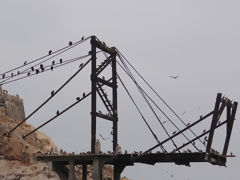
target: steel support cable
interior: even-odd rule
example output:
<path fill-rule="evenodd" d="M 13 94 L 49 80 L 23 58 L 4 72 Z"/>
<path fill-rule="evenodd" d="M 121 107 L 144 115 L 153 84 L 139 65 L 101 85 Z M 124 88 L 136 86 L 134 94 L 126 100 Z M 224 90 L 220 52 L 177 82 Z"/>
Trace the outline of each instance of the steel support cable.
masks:
<path fill-rule="evenodd" d="M 26 63 L 27 64 L 24 64 L 15 68 L 9 70 L 5 72 L 0 74 L 0 76 L 8 73 L 23 67 L 33 63 L 40 60 L 45 58 L 49 56 L 50 55 L 46 55 L 41 57 Z M 74 43 L 70 46 L 67 46 L 53 52 L 51 53 L 53 54 L 57 53 L 69 47 L 74 46 L 74 48 L 76 44 L 78 45 L 86 41 L 91 38 L 90 36 L 82 40 L 80 40 Z"/>
<path fill-rule="evenodd" d="M 200 138 L 209 133 L 211 130 L 209 130 L 196 137 L 187 143 L 184 144 L 176 149 L 175 148 L 175 152 L 177 150 L 179 150 L 191 143 Z M 227 123 L 228 120 L 226 120 L 221 123 L 217 124 L 215 129 L 216 129 L 226 123 Z"/>
<path fill-rule="evenodd" d="M 52 55 L 49 57 L 50 56 L 48 55 L 43 57 L 48 57 L 50 58 L 46 58 L 48 59 L 45 59 L 39 63 L 35 65 L 20 72 L 17 72 L 19 73 L 12 76 L 10 75 L 4 78 L 0 78 L 1 79 L 9 78 L 6 80 L 1 81 L 4 82 L 10 79 L 22 74 L 26 72 L 28 72 L 28 70 L 30 70 L 33 66 L 33 68 L 51 59 L 52 59 L 57 56 L 71 49 L 80 44 L 82 43 L 75 43 L 75 45 L 69 46 L 63 50 L 59 51 L 54 52 L 56 53 L 55 55 L 52 56 Z M 43 59 L 44 58 L 39 58 L 39 60 Z M 59 53 L 57 53 L 55 52 L 57 52 Z"/>
<path fill-rule="evenodd" d="M 41 72 L 40 70 L 37 74 L 36 72 L 33 74 L 27 75 L 23 77 L 18 78 L 13 80 L 8 81 L 0 82 L 0 85 L 2 85 L 17 81 L 23 79 L 30 77 L 34 75 L 40 74 L 44 72 L 50 71 L 52 69 L 50 68 L 49 69 L 45 69 L 45 70 Z M 66 65 L 70 63 L 72 63 L 79 60 L 83 59 L 91 55 L 85 55 L 83 56 L 82 56 L 68 60 L 64 61 L 61 65 L 59 62 L 59 65 L 55 66 L 54 69 L 55 69 L 62 66 Z M 28 71 L 21 74 L 22 75 L 30 73 L 28 72 L 32 72 L 32 71 Z M 50 67 L 51 66 L 45 66 L 44 68 Z"/>
<path fill-rule="evenodd" d="M 78 100 L 77 101 L 66 108 L 58 114 L 53 117 L 41 125 L 39 126 L 35 129 L 27 134 L 22 136 L 23 140 L 24 139 L 36 131 L 41 128 L 55 119 L 59 116 L 61 115 L 73 107 L 86 98 L 93 93 L 91 92 L 88 93 L 84 95 L 86 96 L 84 96 Z M 108 80 L 109 82 L 112 78 Z"/>
<path fill-rule="evenodd" d="M 147 153 L 153 150 L 159 146 L 162 145 L 167 142 L 172 138 L 173 138 L 186 131 L 190 128 L 194 126 L 210 116 L 215 112 L 213 111 L 211 112 L 206 115 L 202 117 L 198 120 L 191 124 L 190 123 L 188 127 L 186 127 L 180 131 L 173 135 L 171 137 L 164 140 L 160 143 L 156 145 L 144 152 L 145 153 Z"/>
<path fill-rule="evenodd" d="M 153 131 L 152 129 L 143 115 L 141 111 L 134 100 L 127 88 L 118 74 L 117 72 L 117 76 L 124 88 L 132 102 L 140 115 L 150 131 L 153 136 L 159 145 L 160 142 L 156 135 Z M 160 146 L 160 148 L 161 148 L 163 152 L 167 153 L 167 152 L 163 146 Z M 102 53 L 104 54 L 106 58 L 108 58 L 107 54 L 104 52 Z"/>
<path fill-rule="evenodd" d="M 143 92 L 142 91 L 139 85 L 136 81 L 132 74 L 126 65 L 122 60 L 121 57 L 120 59 L 124 66 L 127 71 L 129 71 L 129 75 L 138 89 L 144 99 L 155 116 L 160 124 L 167 135 L 169 138 L 170 136 L 170 135 L 165 127 L 157 115 L 150 103 Z M 177 146 L 173 139 L 171 139 L 172 142 L 175 147 L 177 148 Z"/>
<path fill-rule="evenodd" d="M 143 115 L 141 111 L 134 100 L 127 88 L 118 74 L 117 73 L 118 79 L 119 79 L 121 83 L 128 95 L 135 107 L 145 123 L 153 136 L 159 145 L 160 142 L 156 135 L 153 131 L 152 129 Z M 163 152 L 167 152 L 163 146 L 162 145 L 160 146 Z"/>
<path fill-rule="evenodd" d="M 7 133 L 4 135 L 8 135 L 10 134 L 22 124 L 33 115 L 39 110 L 49 101 L 60 91 L 76 76 L 91 60 L 90 58 L 84 65 L 80 67 L 80 69 L 76 71 L 77 72 L 73 74 L 60 88 L 56 90 L 57 91 L 52 94 L 54 95 L 52 95 L 46 100 L 38 107 L 30 114 L 23 120 L 12 129 Z"/>
<path fill-rule="evenodd" d="M 55 69 L 62 66 L 69 64 L 74 62 L 85 58 L 91 56 L 89 55 L 85 55 L 83 56 L 79 56 L 81 57 L 74 58 L 67 60 L 63 61 L 62 63 L 58 63 L 57 66 L 54 66 L 54 70 Z M 0 85 L 2 85 L 17 81 L 23 79 L 30 77 L 34 75 L 40 74 L 44 72 L 49 71 L 52 69 L 50 68 L 48 69 L 43 70 L 45 71 L 39 71 L 37 74 L 36 72 L 33 74 L 32 74 L 22 77 L 9 81 L 0 82 Z M 21 75 L 25 74 L 29 74 L 28 73 L 33 71 L 28 71 L 21 74 Z M 45 66 L 44 68 L 51 67 L 51 65 L 47 65 L 49 66 Z M 102 52 L 100 51 L 96 52 L 98 53 Z"/>
<path fill-rule="evenodd" d="M 176 129 L 178 129 L 179 132 L 180 130 L 177 126 L 166 114 L 153 100 L 141 87 L 140 88 L 143 92 L 148 98 L 159 110 L 169 121 Z M 131 77 L 129 75 L 119 62 L 117 62 L 118 64 L 131 79 Z M 184 133 L 181 133 L 189 142 L 190 140 Z M 198 151 L 200 150 L 193 144 L 192 144 L 194 148 Z"/>
<path fill-rule="evenodd" d="M 121 52 L 117 49 L 118 55 L 118 56 L 122 56 L 126 61 L 133 69 L 137 74 L 147 85 L 157 96 L 167 107 L 183 124 L 187 127 L 187 125 L 178 115 L 166 102 L 153 88 L 143 77 L 134 67 Z M 194 136 L 197 137 L 196 133 L 191 129 L 189 129 Z M 199 139 L 200 142 L 205 146 L 203 142 Z"/>

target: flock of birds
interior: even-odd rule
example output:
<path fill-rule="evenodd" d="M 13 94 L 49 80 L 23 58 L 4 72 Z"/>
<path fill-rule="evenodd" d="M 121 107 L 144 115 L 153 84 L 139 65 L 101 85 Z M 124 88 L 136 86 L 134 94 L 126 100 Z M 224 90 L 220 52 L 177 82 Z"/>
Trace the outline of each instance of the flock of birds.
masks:
<path fill-rule="evenodd" d="M 40 73 L 42 70 L 42 73 L 45 69 L 43 65 L 44 64 L 40 64 L 39 68 L 35 68 L 35 66 L 33 66 L 30 68 L 32 72 L 34 72 L 36 74 Z M 19 75 L 22 73 L 19 71 L 18 70 L 16 74 L 12 73 L 7 77 L 13 77 L 17 75 Z M 51 64 L 50 70 L 53 71 L 54 67 L 54 65 L 57 63 L 54 61 L 52 61 L 52 66 Z M 51 56 L 53 52 L 54 51 L 50 50 L 48 52 L 48 56 Z M 31 63 L 29 62 L 28 64 L 28 61 L 24 61 L 23 66 L 25 66 L 29 64 Z M 2 74 L 2 79 L 3 81 L 6 77 L 7 78 L 6 74 Z M 68 46 L 72 46 L 73 44 L 73 42 L 71 41 L 69 41 Z M 63 63 L 63 59 L 59 59 L 59 64 L 62 64 Z M 31 74 L 31 72 L 28 72 L 27 75 L 30 76 Z M 85 40 L 83 39 L 86 37 L 82 36 L 81 40 Z"/>

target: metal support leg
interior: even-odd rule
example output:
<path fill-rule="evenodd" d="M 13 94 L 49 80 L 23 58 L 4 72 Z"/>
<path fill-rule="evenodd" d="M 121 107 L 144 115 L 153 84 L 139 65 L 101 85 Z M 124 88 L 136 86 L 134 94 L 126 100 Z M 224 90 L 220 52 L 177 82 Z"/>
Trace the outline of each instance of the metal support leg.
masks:
<path fill-rule="evenodd" d="M 124 170 L 125 166 L 125 165 L 116 164 L 115 166 L 114 164 L 114 180 L 120 180 L 122 171 Z"/>
<path fill-rule="evenodd" d="M 70 160 L 69 163 L 69 173 L 68 180 L 75 180 L 75 173 L 74 164 L 74 160 Z"/>
<path fill-rule="evenodd" d="M 102 175 L 102 169 L 105 163 L 105 162 L 104 160 L 99 158 L 95 158 L 93 161 L 93 179 L 96 180 L 101 180 L 102 178 L 101 179 Z"/>
<path fill-rule="evenodd" d="M 87 180 L 87 166 L 88 165 L 84 164 L 82 166 L 82 180 Z"/>

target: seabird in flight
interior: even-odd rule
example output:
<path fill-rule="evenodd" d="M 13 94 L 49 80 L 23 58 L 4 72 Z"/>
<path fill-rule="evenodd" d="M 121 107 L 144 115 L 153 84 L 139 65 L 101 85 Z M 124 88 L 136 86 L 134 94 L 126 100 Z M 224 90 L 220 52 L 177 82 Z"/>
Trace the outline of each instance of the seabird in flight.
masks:
<path fill-rule="evenodd" d="M 175 79 L 176 79 L 180 76 L 179 75 L 173 76 L 174 75 L 170 75 L 169 77 Z"/>

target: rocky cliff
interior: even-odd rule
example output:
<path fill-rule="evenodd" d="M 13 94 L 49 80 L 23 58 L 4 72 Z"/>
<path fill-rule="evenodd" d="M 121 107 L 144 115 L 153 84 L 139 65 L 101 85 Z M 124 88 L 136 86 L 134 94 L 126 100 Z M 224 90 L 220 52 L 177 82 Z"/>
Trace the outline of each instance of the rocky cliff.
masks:
<path fill-rule="evenodd" d="M 0 180 L 43 180 L 47 179 L 54 180 L 60 180 L 58 174 L 52 170 L 52 167 L 48 163 L 36 161 L 35 156 L 39 154 L 53 153 L 57 154 L 59 153 L 57 148 L 53 141 L 46 135 L 39 131 L 34 132 L 32 135 L 25 139 L 21 137 L 34 129 L 32 125 L 24 123 L 12 133 L 8 136 L 3 136 L 10 130 L 16 126 L 19 122 L 25 118 L 24 108 L 23 104 L 23 100 L 16 96 L 9 95 L 7 91 L 3 91 L 0 87 Z M 105 166 L 103 170 L 103 180 L 112 180 L 113 176 L 113 170 L 111 166 Z M 77 179 L 81 179 L 81 168 L 76 167 L 76 175 Z M 92 180 L 92 167 L 88 166 L 88 179 Z M 125 176 L 122 180 L 129 180 Z"/>

